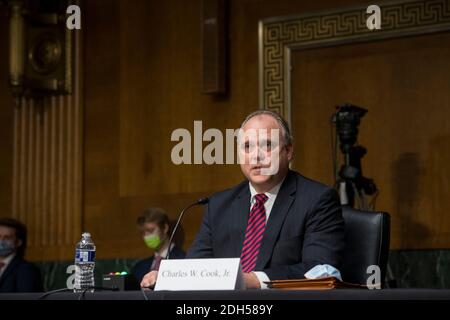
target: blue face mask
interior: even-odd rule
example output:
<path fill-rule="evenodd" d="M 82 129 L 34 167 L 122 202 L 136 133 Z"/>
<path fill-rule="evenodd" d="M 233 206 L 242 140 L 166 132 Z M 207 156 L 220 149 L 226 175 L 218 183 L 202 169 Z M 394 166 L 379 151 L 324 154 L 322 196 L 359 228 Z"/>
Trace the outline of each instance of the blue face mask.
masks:
<path fill-rule="evenodd" d="M 0 257 L 6 257 L 13 253 L 15 250 L 15 245 L 14 240 L 0 240 Z"/>

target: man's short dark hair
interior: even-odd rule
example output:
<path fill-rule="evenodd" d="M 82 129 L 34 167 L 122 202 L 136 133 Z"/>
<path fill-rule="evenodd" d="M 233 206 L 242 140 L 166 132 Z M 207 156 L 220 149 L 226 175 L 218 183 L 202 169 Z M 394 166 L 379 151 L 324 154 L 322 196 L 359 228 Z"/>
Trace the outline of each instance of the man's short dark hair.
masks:
<path fill-rule="evenodd" d="M 292 145 L 293 137 L 292 139 L 291 131 L 289 125 L 285 119 L 280 115 L 277 113 L 273 111 L 262 109 L 253 112 L 246 117 L 241 126 L 242 129 L 246 123 L 251 119 L 257 116 L 263 115 L 267 115 L 270 116 L 276 120 L 280 127 L 282 131 L 282 136 L 284 140 L 285 145 Z"/>
<path fill-rule="evenodd" d="M 22 241 L 22 243 L 17 250 L 17 255 L 21 257 L 25 256 L 25 251 L 27 244 L 27 229 L 25 225 L 19 221 L 15 219 L 11 218 L 0 218 L 0 226 L 2 226 L 11 228 L 15 229 L 15 234 L 17 239 Z"/>
<path fill-rule="evenodd" d="M 148 208 L 143 211 L 141 215 L 137 218 L 137 223 L 140 227 L 146 223 L 154 223 L 159 226 L 159 227 L 163 232 L 167 224 L 170 228 L 170 221 L 168 216 L 164 210 L 160 208 Z"/>

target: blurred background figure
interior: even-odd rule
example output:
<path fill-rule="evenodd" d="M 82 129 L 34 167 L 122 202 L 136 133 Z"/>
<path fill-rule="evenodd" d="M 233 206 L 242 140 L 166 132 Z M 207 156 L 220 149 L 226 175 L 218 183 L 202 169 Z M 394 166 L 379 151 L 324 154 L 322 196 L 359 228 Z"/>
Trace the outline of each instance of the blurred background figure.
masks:
<path fill-rule="evenodd" d="M 37 267 L 30 263 L 24 260 L 24 256 L 27 242 L 27 230 L 25 225 L 15 219 L 9 218 L 0 218 L 0 293 L 11 292 L 38 292 L 43 291 L 40 273 Z"/>
<path fill-rule="evenodd" d="M 150 208 L 145 210 L 137 220 L 137 225 L 146 246 L 153 251 L 153 255 L 136 263 L 131 272 L 140 283 L 145 274 L 149 272 L 149 271 L 158 270 L 161 260 L 167 256 L 170 237 L 170 224 L 168 216 L 164 210 L 159 208 Z M 173 242 L 170 249 L 170 259 L 183 259 L 186 253 Z"/>

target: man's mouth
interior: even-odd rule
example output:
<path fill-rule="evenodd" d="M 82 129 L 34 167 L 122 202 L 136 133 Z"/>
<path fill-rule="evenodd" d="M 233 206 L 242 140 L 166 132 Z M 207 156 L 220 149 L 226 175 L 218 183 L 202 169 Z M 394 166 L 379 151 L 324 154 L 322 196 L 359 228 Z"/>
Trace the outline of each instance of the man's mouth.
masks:
<path fill-rule="evenodd" d="M 252 166 L 251 168 L 252 172 L 254 170 L 260 170 L 265 168 L 269 168 L 271 166 L 263 165 L 254 165 L 256 166 Z"/>

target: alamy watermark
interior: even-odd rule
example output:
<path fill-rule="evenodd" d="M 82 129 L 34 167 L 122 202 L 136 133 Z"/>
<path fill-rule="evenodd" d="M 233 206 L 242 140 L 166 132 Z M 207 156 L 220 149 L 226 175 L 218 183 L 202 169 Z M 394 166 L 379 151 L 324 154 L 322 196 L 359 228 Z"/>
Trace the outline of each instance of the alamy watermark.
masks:
<path fill-rule="evenodd" d="M 369 276 L 367 279 L 366 284 L 369 290 L 370 289 L 381 289 L 381 271 L 379 266 L 377 265 L 371 265 L 367 268 L 366 272 Z"/>
<path fill-rule="evenodd" d="M 66 25 L 67 29 L 72 30 L 76 29 L 79 30 L 81 29 L 81 10 L 79 6 L 77 5 L 71 5 L 67 7 L 66 12 L 69 15 L 66 20 Z"/>
<path fill-rule="evenodd" d="M 366 12 L 368 14 L 372 14 L 367 18 L 366 22 L 366 25 L 369 30 L 377 30 L 381 29 L 381 8 L 377 5 L 370 5 L 369 7 L 368 5 Z"/>
<path fill-rule="evenodd" d="M 66 10 L 66 12 L 69 16 L 67 17 L 66 22 L 67 29 L 72 30 L 76 29 L 79 30 L 81 29 L 81 8 L 77 5 L 69 5 Z M 371 30 L 377 30 L 381 29 L 381 8 L 377 5 L 369 5 L 366 10 L 366 13 L 371 15 L 366 20 L 367 29 Z"/>
<path fill-rule="evenodd" d="M 245 130 L 239 129 L 226 129 L 224 134 L 219 129 L 213 128 L 207 129 L 204 133 L 202 121 L 194 121 L 194 126 L 193 135 L 188 129 L 182 128 L 176 129 L 171 133 L 171 142 L 179 142 L 172 148 L 171 155 L 171 161 L 176 165 L 189 164 L 241 164 L 253 166 L 260 171 L 261 175 L 272 175 L 277 173 L 279 168 L 279 153 L 284 146 L 280 137 L 280 129 L 249 129 Z M 210 142 L 204 149 L 203 142 Z"/>

